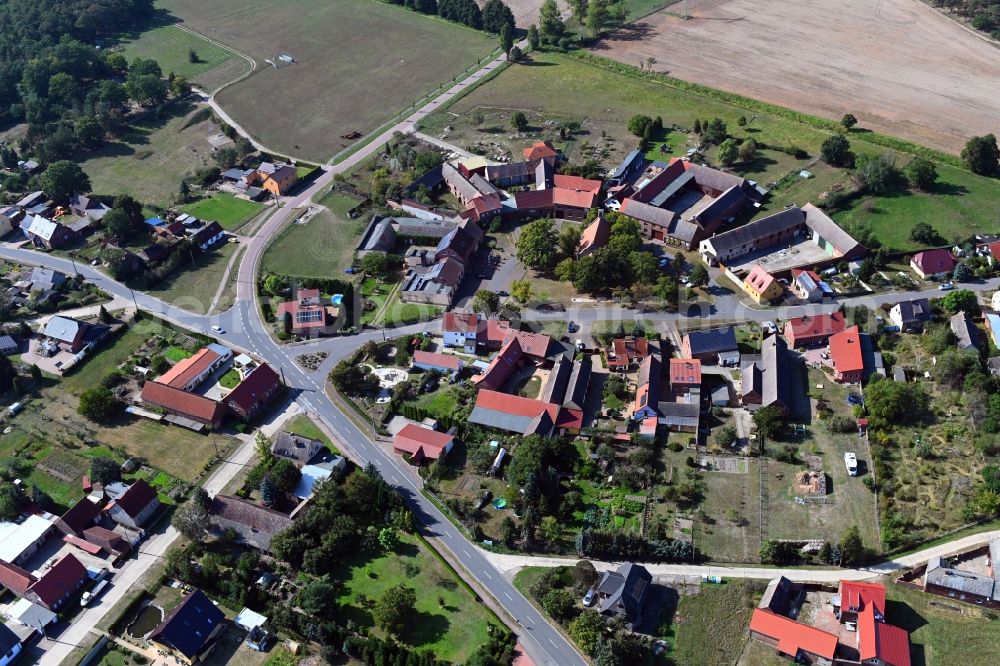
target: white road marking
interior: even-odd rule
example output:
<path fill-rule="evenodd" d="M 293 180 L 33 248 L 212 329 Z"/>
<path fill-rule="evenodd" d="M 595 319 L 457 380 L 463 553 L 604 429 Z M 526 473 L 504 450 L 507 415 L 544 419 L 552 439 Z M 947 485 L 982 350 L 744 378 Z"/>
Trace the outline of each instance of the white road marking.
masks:
<path fill-rule="evenodd" d="M 510 601 L 512 602 L 514 601 L 512 597 L 506 592 L 504 592 L 504 596 Z"/>
<path fill-rule="evenodd" d="M 471 555 L 467 550 L 463 549 L 462 550 L 462 551 L 465 555 L 467 559 L 471 559 L 472 556 Z"/>

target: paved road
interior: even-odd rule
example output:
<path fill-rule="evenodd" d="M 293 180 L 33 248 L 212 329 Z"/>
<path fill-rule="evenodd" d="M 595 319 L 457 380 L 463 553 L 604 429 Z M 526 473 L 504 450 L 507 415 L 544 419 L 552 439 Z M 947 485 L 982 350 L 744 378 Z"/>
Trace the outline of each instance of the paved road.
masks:
<path fill-rule="evenodd" d="M 909 569 L 926 562 L 933 557 L 940 557 L 968 550 L 983 545 L 992 539 L 1000 537 L 1000 529 L 964 537 L 866 567 L 855 569 L 833 568 L 807 568 L 745 567 L 725 565 L 643 564 L 654 577 L 715 575 L 729 578 L 770 579 L 780 576 L 799 582 L 834 583 L 840 580 L 866 580 Z M 520 569 L 529 566 L 555 567 L 574 564 L 579 558 L 558 558 L 501 554 L 483 551 L 484 556 L 498 569 L 508 576 Z M 599 572 L 615 568 L 621 563 L 592 561 Z"/>

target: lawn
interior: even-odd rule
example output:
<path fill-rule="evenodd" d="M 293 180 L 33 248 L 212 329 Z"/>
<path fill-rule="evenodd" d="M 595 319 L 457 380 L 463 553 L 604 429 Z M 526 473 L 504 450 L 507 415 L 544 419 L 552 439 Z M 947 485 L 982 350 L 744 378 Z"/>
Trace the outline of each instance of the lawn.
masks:
<path fill-rule="evenodd" d="M 401 326 L 435 318 L 443 312 L 443 308 L 431 305 L 416 303 L 402 303 L 397 296 L 385 311 L 382 320 L 382 324 L 387 327 Z"/>
<path fill-rule="evenodd" d="M 78 395 L 87 389 L 99 385 L 102 379 L 122 363 L 153 335 L 159 332 L 161 326 L 153 321 L 141 320 L 129 326 L 114 340 L 106 343 L 98 352 L 87 359 L 73 372 L 63 377 L 60 382 L 61 388 L 74 394 Z"/>
<path fill-rule="evenodd" d="M 250 220 L 264 209 L 264 205 L 259 203 L 243 199 L 239 199 L 230 194 L 224 193 L 217 193 L 211 197 L 179 207 L 181 211 L 192 215 L 202 220 L 211 221 L 218 221 L 221 226 L 228 231 L 234 231 Z"/>
<path fill-rule="evenodd" d="M 200 314 L 206 313 L 223 280 L 228 263 L 237 246 L 235 244 L 221 243 L 215 249 L 196 255 L 194 267 L 186 266 L 156 287 L 147 289 L 147 293 L 178 307 Z"/>
<path fill-rule="evenodd" d="M 236 5 L 198 0 L 164 0 L 158 5 L 196 31 L 210 36 L 256 59 L 258 66 L 255 74 L 219 93 L 219 103 L 240 123 L 265 145 L 315 161 L 324 161 L 353 142 L 339 138 L 355 130 L 366 134 L 389 121 L 398 113 L 493 52 L 496 39 L 478 31 L 373 0 L 341 0 L 321 3 L 310 0 L 290 0 L 277 4 L 263 0 L 246 0 Z M 293 56 L 295 63 L 273 68 L 266 60 L 276 61 L 280 52 Z M 282 100 L 280 104 L 261 104 L 262 99 Z M 373 44 L 391 44 L 392 48 L 372 48 Z"/>
<path fill-rule="evenodd" d="M 627 130 L 626 123 L 633 114 L 660 115 L 666 126 L 692 127 L 695 119 L 718 117 L 725 121 L 731 135 L 769 145 L 772 149 L 762 150 L 751 164 L 734 167 L 736 172 L 769 187 L 781 180 L 756 217 L 777 213 L 788 203 L 821 202 L 823 194 L 851 184 L 849 172 L 805 159 L 798 159 L 772 148 L 796 146 L 815 156 L 829 133 L 788 118 L 745 108 L 652 80 L 628 76 L 569 56 L 555 53 L 535 53 L 528 64 L 506 69 L 488 84 L 479 87 L 444 110 L 439 110 L 421 122 L 423 131 L 436 136 L 444 134 L 450 142 L 466 148 L 497 152 L 486 145 L 497 142 L 517 155 L 525 143 L 540 138 L 551 139 L 574 162 L 592 153 L 604 167 L 613 168 L 638 142 Z M 948 242 L 978 232 L 995 230 L 994 203 L 1000 199 L 1000 180 L 978 176 L 954 167 L 938 164 L 940 183 L 933 193 L 905 193 L 893 196 L 859 198 L 850 210 L 832 216 L 840 223 L 869 226 L 883 244 L 904 252 L 918 247 L 909 238 L 909 230 L 920 221 L 931 224 Z M 695 135 L 674 131 L 667 136 L 671 155 L 680 155 L 698 142 Z M 515 136 L 508 131 L 511 105 L 527 113 L 530 130 Z M 567 118 L 582 123 L 580 133 L 566 141 L 558 138 L 558 122 Z M 860 133 L 849 137 L 857 154 L 876 154 L 889 151 L 860 140 Z M 484 122 L 477 126 L 470 121 L 473 110 L 483 112 Z M 815 177 L 804 180 L 797 175 L 802 168 L 812 171 Z M 899 154 L 896 165 L 903 167 L 910 158 Z M 741 116 L 751 120 L 744 128 L 736 123 Z M 655 144 L 652 156 L 663 160 Z M 709 149 L 709 159 L 717 151 Z"/>
<path fill-rule="evenodd" d="M 232 369 L 227 372 L 219 379 L 219 384 L 224 388 L 229 389 L 233 389 L 240 383 L 240 375 L 238 371 L 234 369 Z"/>
<path fill-rule="evenodd" d="M 356 202 L 334 193 L 322 198 L 318 203 L 328 207 L 330 211 L 325 211 L 313 216 L 304 224 L 294 223 L 285 228 L 267 248 L 261 260 L 262 270 L 287 275 L 306 277 L 335 277 L 351 265 L 355 247 L 365 227 L 366 219 L 350 220 L 343 209 L 353 208 Z M 348 200 L 352 205 L 348 208 Z"/>
<path fill-rule="evenodd" d="M 250 64 L 227 49 L 215 45 L 174 25 L 165 25 L 125 37 L 121 44 L 125 56 L 130 61 L 136 57 L 154 59 L 159 63 L 165 75 L 170 72 L 186 78 L 192 83 L 210 92 L 248 71 Z M 189 54 L 193 50 L 198 58 L 192 63 Z"/>
<path fill-rule="evenodd" d="M 193 354 L 182 348 L 174 346 L 170 346 L 164 350 L 163 354 L 165 358 L 175 363 L 190 357 Z"/>
<path fill-rule="evenodd" d="M 194 170 L 217 165 L 212 155 L 213 148 L 230 142 L 211 119 L 211 110 L 182 102 L 169 106 L 161 117 L 147 116 L 137 121 L 121 140 L 106 145 L 98 150 L 78 157 L 81 166 L 91 179 L 93 193 L 103 195 L 130 194 L 144 204 L 167 207 L 175 202 L 181 180 L 194 174 Z"/>
<path fill-rule="evenodd" d="M 482 606 L 475 602 L 471 593 L 439 559 L 419 537 L 401 533 L 401 543 L 394 551 L 373 557 L 358 554 L 344 569 L 340 582 L 342 592 L 337 600 L 344 620 L 352 620 L 360 626 L 373 627 L 372 617 L 368 606 L 387 589 L 400 583 L 415 587 L 417 600 L 415 613 L 402 637 L 406 643 L 431 652 L 436 658 L 453 663 L 463 663 L 487 638 L 487 626 L 496 619 Z M 381 630 L 373 629 L 373 633 L 382 634 Z"/>
<path fill-rule="evenodd" d="M 740 655 L 747 640 L 750 615 L 762 588 L 761 583 L 733 580 L 720 585 L 702 585 L 699 594 L 681 597 L 675 618 L 676 628 L 676 640 L 672 657 L 676 664 L 734 664 Z"/>
<path fill-rule="evenodd" d="M 705 485 L 705 497 L 695 520 L 695 545 L 712 560 L 720 562 L 755 562 L 759 560 L 760 542 L 760 486 L 759 463 L 758 459 L 749 459 L 747 473 L 705 472 L 701 475 Z M 685 458 L 691 452 L 684 451 Z"/>
<path fill-rule="evenodd" d="M 954 664 L 974 664 L 993 663 L 990 659 L 984 660 L 985 655 L 994 654 L 1000 641 L 1000 622 L 996 619 L 996 611 L 987 611 L 971 605 L 945 599 L 893 584 L 887 584 L 887 601 L 886 616 L 888 621 L 909 631 L 911 644 L 911 658 L 913 666 L 950 666 Z"/>
<path fill-rule="evenodd" d="M 457 393 L 455 387 L 442 381 L 437 390 L 419 395 L 412 403 L 416 408 L 426 411 L 431 417 L 439 419 L 453 416 L 457 409 Z"/>
<path fill-rule="evenodd" d="M 333 453 L 340 453 L 332 442 L 314 422 L 310 417 L 304 414 L 300 414 L 291 419 L 283 425 L 282 430 L 303 437 L 323 442 Z"/>
<path fill-rule="evenodd" d="M 631 21 L 638 19 L 675 4 L 681 0 L 624 0 L 628 10 L 628 19 Z"/>

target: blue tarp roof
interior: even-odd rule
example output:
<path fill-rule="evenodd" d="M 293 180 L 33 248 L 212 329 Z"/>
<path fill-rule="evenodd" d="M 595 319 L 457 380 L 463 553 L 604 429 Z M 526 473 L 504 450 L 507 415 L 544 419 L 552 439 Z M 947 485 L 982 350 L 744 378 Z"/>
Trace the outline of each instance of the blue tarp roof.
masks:
<path fill-rule="evenodd" d="M 147 218 L 144 222 L 148 225 L 153 226 L 160 226 L 164 224 L 164 222 L 161 218 L 157 217 Z"/>

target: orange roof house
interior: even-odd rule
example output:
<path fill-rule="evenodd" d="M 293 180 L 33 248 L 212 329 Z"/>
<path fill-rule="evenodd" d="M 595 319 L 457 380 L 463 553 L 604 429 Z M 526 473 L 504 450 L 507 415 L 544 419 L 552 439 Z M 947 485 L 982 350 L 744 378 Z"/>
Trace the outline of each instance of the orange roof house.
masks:
<path fill-rule="evenodd" d="M 160 383 L 175 388 L 187 391 L 191 389 L 206 377 L 212 368 L 220 359 L 220 355 L 212 349 L 205 347 L 192 356 L 178 362 L 166 372 L 155 380 Z"/>
<path fill-rule="evenodd" d="M 583 192 L 588 192 L 597 195 L 603 185 L 602 181 L 598 180 L 587 179 L 579 176 L 556 174 L 553 177 L 553 183 L 554 187 Z"/>
<path fill-rule="evenodd" d="M 671 389 L 675 391 L 688 389 L 700 386 L 702 379 L 702 374 L 701 361 L 697 359 L 689 359 L 671 358 L 669 362 L 669 379 Z"/>
<path fill-rule="evenodd" d="M 577 250 L 577 256 L 580 257 L 586 256 L 605 246 L 610 238 L 611 222 L 599 215 L 594 221 L 583 230 Z"/>
<path fill-rule="evenodd" d="M 791 319 L 785 324 L 783 333 L 790 347 L 795 348 L 806 347 L 816 344 L 825 343 L 831 336 L 844 330 L 846 326 L 843 313 L 838 311 L 828 314 L 822 314 L 813 316 L 807 315 Z"/>
<path fill-rule="evenodd" d="M 867 664 L 880 664 L 886 666 L 911 666 L 909 636 L 907 631 L 899 627 L 881 621 L 877 615 L 874 604 L 868 604 L 858 616 L 856 631 L 857 635 L 857 647 L 861 661 Z"/>
<path fill-rule="evenodd" d="M 779 654 L 784 655 L 796 660 L 803 658 L 807 659 L 806 663 L 814 663 L 817 658 L 832 661 L 836 653 L 838 641 L 837 636 L 808 625 L 799 623 L 787 617 L 776 614 L 769 610 L 757 608 L 753 613 L 750 625 L 751 637 L 775 648 Z"/>
<path fill-rule="evenodd" d="M 409 454 L 414 463 L 418 463 L 426 459 L 435 460 L 447 454 L 454 445 L 454 437 L 445 433 L 435 431 L 410 422 L 405 426 L 393 437 L 393 451 L 399 455 Z"/>
<path fill-rule="evenodd" d="M 859 382 L 863 379 L 864 365 L 859 326 L 854 326 L 830 337 L 829 345 L 831 360 L 835 374 L 835 380 L 839 382 Z"/>
<path fill-rule="evenodd" d="M 525 161 L 540 160 L 545 160 L 556 161 L 558 158 L 558 153 L 549 141 L 540 141 L 534 143 L 529 147 L 524 148 L 522 152 Z"/>
<path fill-rule="evenodd" d="M 885 613 L 886 592 L 884 586 L 879 584 L 841 580 L 839 589 L 841 621 L 845 621 L 843 616 L 848 615 L 847 621 L 852 621 L 851 615 L 855 615 L 868 606 L 873 607 L 877 616 L 884 617 Z"/>
<path fill-rule="evenodd" d="M 744 291 L 758 304 L 773 301 L 782 295 L 783 289 L 782 284 L 760 264 L 755 264 L 745 279 L 742 284 Z"/>
<path fill-rule="evenodd" d="M 247 179 L 249 184 L 257 184 L 260 188 L 268 191 L 275 195 L 284 195 L 297 183 L 298 179 L 295 167 L 287 165 L 283 165 L 279 167 L 272 166 L 273 170 L 260 168 L 253 172 Z"/>

